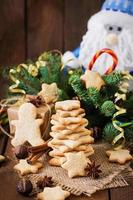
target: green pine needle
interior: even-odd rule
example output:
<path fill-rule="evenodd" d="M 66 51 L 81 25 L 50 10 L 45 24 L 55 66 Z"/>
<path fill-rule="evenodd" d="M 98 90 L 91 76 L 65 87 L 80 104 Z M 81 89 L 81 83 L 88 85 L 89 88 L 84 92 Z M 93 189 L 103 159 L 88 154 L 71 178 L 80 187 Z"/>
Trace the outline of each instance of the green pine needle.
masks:
<path fill-rule="evenodd" d="M 102 98 L 101 100 L 100 93 L 97 89 L 98 88 L 92 88 L 94 87 L 87 89 L 87 91 L 89 98 L 92 102 L 93 104 L 96 108 L 100 106 L 101 104 Z"/>
<path fill-rule="evenodd" d="M 115 128 L 111 122 L 107 123 L 103 129 L 102 136 L 104 140 L 110 143 L 112 143 L 113 140 L 120 132 L 116 129 Z M 129 126 L 131 127 L 125 127 L 124 130 L 124 134 L 127 142 L 133 142 L 133 126 Z"/>
<path fill-rule="evenodd" d="M 54 54 L 46 52 L 47 53 L 44 53 L 41 57 L 43 60 L 44 61 L 46 62 L 46 66 L 43 66 L 39 68 L 39 71 L 40 79 L 42 83 L 44 82 L 48 84 L 50 84 L 54 82 L 58 85 L 60 84 L 60 79 L 61 81 L 60 77 L 61 65 L 61 56 L 57 54 Z"/>
<path fill-rule="evenodd" d="M 103 139 L 108 142 L 111 143 L 112 143 L 113 139 L 119 134 L 119 131 L 116 129 L 115 128 L 111 122 L 110 122 L 106 124 L 103 130 L 102 135 Z"/>
<path fill-rule="evenodd" d="M 34 77 L 28 73 L 28 72 L 25 68 L 21 68 L 21 71 L 16 74 L 16 78 L 20 81 L 19 88 L 25 90 L 27 94 L 31 94 L 34 95 L 32 94 L 36 95 L 41 89 L 41 83 L 38 78 Z"/>
<path fill-rule="evenodd" d="M 91 103 L 90 99 L 88 95 L 87 91 L 82 82 L 80 79 L 80 75 L 78 74 L 74 74 L 72 75 L 71 75 L 69 79 L 69 83 L 73 89 L 76 95 L 83 101 L 84 105 L 89 106 Z"/>
<path fill-rule="evenodd" d="M 58 94 L 59 96 L 58 101 L 62 101 L 70 99 L 69 98 L 69 97 L 65 91 L 60 89 L 58 89 Z"/>
<path fill-rule="evenodd" d="M 115 112 L 116 108 L 115 110 L 115 105 L 112 101 L 108 100 L 110 101 L 105 101 L 100 108 L 101 113 L 105 115 L 107 117 L 112 117 Z"/>
<path fill-rule="evenodd" d="M 114 72 L 108 75 L 105 75 L 102 77 L 106 84 L 107 85 L 115 86 L 116 85 L 120 83 L 120 80 L 121 82 L 123 78 L 121 73 L 119 72 Z"/>

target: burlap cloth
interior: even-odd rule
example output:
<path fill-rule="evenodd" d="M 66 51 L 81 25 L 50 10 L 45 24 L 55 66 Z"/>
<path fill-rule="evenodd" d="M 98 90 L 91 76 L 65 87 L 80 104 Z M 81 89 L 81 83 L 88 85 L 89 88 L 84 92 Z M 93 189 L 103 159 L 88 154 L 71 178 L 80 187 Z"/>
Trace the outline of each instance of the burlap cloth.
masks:
<path fill-rule="evenodd" d="M 44 164 L 44 168 L 37 174 L 28 175 L 28 177 L 32 182 L 34 186 L 35 191 L 38 192 L 37 190 L 36 184 L 37 180 L 38 180 L 45 175 L 50 176 L 52 176 L 55 183 L 56 184 L 62 186 L 62 188 L 70 192 L 75 195 L 79 195 L 84 194 L 90 196 L 94 193 L 99 190 L 102 190 L 108 188 L 120 187 L 127 186 L 128 184 L 122 175 L 122 171 L 123 172 L 127 170 L 129 166 L 129 163 L 125 165 L 121 165 L 112 163 L 109 163 L 108 158 L 106 155 L 105 151 L 111 148 L 108 144 L 101 143 L 103 144 L 97 144 L 93 145 L 95 151 L 94 155 L 91 156 L 90 159 L 96 161 L 97 164 L 101 164 L 102 174 L 101 174 L 99 179 L 93 179 L 89 177 L 81 177 L 70 179 L 67 174 L 67 171 L 61 168 L 62 167 L 57 167 L 49 166 L 45 160 L 44 158 L 43 160 Z"/>

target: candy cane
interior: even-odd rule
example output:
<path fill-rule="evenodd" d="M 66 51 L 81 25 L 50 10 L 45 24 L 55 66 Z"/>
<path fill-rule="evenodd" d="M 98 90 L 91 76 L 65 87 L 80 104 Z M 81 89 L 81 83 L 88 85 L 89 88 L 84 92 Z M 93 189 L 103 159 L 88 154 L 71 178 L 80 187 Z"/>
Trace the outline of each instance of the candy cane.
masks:
<path fill-rule="evenodd" d="M 113 60 L 113 62 L 112 66 L 109 67 L 105 73 L 105 75 L 107 75 L 114 71 L 118 63 L 118 59 L 116 55 L 111 49 L 106 48 L 104 49 L 103 49 L 97 52 L 94 56 L 89 64 L 87 69 L 92 70 L 93 67 L 95 62 L 96 62 L 96 60 L 102 55 L 100 54 L 106 53 L 112 56 Z"/>

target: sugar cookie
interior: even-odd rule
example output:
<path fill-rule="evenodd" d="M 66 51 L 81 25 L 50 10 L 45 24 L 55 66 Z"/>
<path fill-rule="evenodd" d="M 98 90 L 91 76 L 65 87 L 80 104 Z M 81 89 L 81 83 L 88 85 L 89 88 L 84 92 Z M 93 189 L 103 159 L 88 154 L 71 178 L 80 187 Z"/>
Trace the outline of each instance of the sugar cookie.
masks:
<path fill-rule="evenodd" d="M 116 162 L 120 164 L 124 164 L 128 161 L 132 160 L 133 158 L 130 154 L 130 152 L 126 149 L 121 149 L 117 150 L 112 150 L 106 151 L 107 156 L 109 156 L 109 161 L 112 162 Z"/>
<path fill-rule="evenodd" d="M 37 195 L 37 199 L 40 200 L 65 200 L 69 195 L 70 197 L 70 192 L 63 190 L 62 189 L 60 186 L 55 186 L 57 187 L 51 187 L 53 188 L 47 187 L 45 187 L 43 191 L 44 192 L 42 192 Z"/>
<path fill-rule="evenodd" d="M 11 143 L 14 147 L 16 146 L 24 144 L 25 142 L 29 142 L 32 146 L 36 146 L 39 145 L 44 144 L 44 140 L 41 138 L 41 134 L 40 127 L 43 122 L 43 120 L 41 119 L 36 119 L 37 112 L 36 108 L 33 104 L 29 103 L 25 103 L 21 105 L 18 112 L 18 120 L 15 120 L 11 121 L 11 124 L 15 126 L 16 130 L 15 131 L 15 135 L 13 139 L 12 138 Z"/>
<path fill-rule="evenodd" d="M 56 102 L 55 107 L 56 110 L 60 110 L 69 111 L 76 109 L 79 109 L 80 107 L 80 101 L 76 100 L 68 100 L 64 101 Z"/>
<path fill-rule="evenodd" d="M 74 130 L 80 127 L 81 126 L 82 126 L 86 127 L 88 124 L 88 120 L 87 119 L 83 119 L 79 122 L 81 123 L 71 124 L 67 124 L 69 125 L 62 124 L 58 121 L 52 119 L 51 122 L 51 124 L 57 127 L 58 127 L 59 130 L 63 130 L 67 129 L 70 130 Z"/>
<path fill-rule="evenodd" d="M 37 173 L 39 169 L 43 167 L 43 164 L 39 162 L 37 162 L 33 165 L 28 164 L 27 161 L 27 160 L 22 159 L 18 161 L 20 162 L 14 166 L 14 169 L 20 171 L 21 175 L 23 175 L 31 173 Z"/>
<path fill-rule="evenodd" d="M 105 84 L 104 80 L 103 80 L 98 72 L 90 71 L 91 70 L 86 70 L 84 75 L 81 76 L 81 80 L 84 82 L 87 89 L 93 87 L 93 88 L 97 88 L 98 90 L 102 89 L 100 88 L 105 85 Z"/>
<path fill-rule="evenodd" d="M 59 157 L 64 157 L 65 155 L 66 154 L 60 151 L 59 150 L 59 149 L 54 148 L 53 150 L 49 152 L 49 155 L 52 157 L 61 156 Z M 87 157 L 93 154 L 94 152 L 94 151 L 91 145 L 86 145 L 84 149 L 83 147 L 84 151 L 84 153 L 85 153 Z M 78 152 L 79 149 L 76 149 L 76 148 L 72 151 L 70 149 L 70 152 L 74 152 Z M 81 145 L 80 147 L 82 147 Z"/>
<path fill-rule="evenodd" d="M 66 153 L 69 153 L 76 156 L 78 152 L 82 152 L 82 157 L 86 158 L 86 162 L 89 159 L 87 158 L 95 152 L 90 144 L 94 142 L 94 138 L 90 135 L 92 135 L 92 131 L 85 128 L 88 124 L 88 120 L 84 118 L 85 114 L 84 109 L 80 108 L 80 101 L 76 100 L 69 100 L 67 101 L 57 102 L 55 106 L 56 110 L 56 114 L 53 115 L 51 121 L 52 126 L 50 134 L 52 136 L 52 140 L 48 142 L 48 146 L 52 148 L 52 151 L 49 152 L 49 156 L 53 157 L 49 162 L 49 164 L 57 166 L 63 166 L 63 162 L 65 165 L 65 161 L 67 164 L 67 160 Z M 84 174 L 82 169 L 82 173 L 78 173 L 77 175 L 81 176 Z"/>
<path fill-rule="evenodd" d="M 67 139 L 73 140 L 77 140 L 81 137 L 84 136 L 91 135 L 92 132 L 90 130 L 86 129 L 84 130 L 86 131 L 81 131 L 77 133 L 75 132 L 74 132 L 70 134 L 63 134 L 63 130 L 62 132 L 50 132 L 51 137 L 55 138 L 53 139 L 58 139 L 62 140 Z"/>
<path fill-rule="evenodd" d="M 87 159 L 84 153 L 83 152 L 80 152 L 76 153 L 66 153 L 65 156 L 67 161 L 61 165 L 62 167 L 63 168 L 67 170 L 68 171 L 68 175 L 71 179 L 72 178 L 76 176 L 84 176 L 85 174 L 85 169 L 87 166 Z"/>
<path fill-rule="evenodd" d="M 71 112 L 62 110 L 57 110 L 56 113 L 61 117 L 74 117 L 79 116 L 84 117 L 85 115 L 85 110 L 81 108 L 73 110 Z"/>
<path fill-rule="evenodd" d="M 43 83 L 42 85 L 42 89 L 38 94 L 38 95 L 43 97 L 43 98 L 47 104 L 56 102 L 58 98 L 58 88 L 56 83 L 49 84 Z"/>
<path fill-rule="evenodd" d="M 87 136 L 82 136 L 77 140 L 72 140 L 68 139 L 64 140 L 54 139 L 51 141 L 49 142 L 53 145 L 63 145 L 64 147 L 64 145 L 73 149 L 74 148 L 78 147 L 80 145 L 93 143 L 94 142 L 94 138 L 89 135 L 85 135 Z"/>
<path fill-rule="evenodd" d="M 49 160 L 49 164 L 53 166 L 61 166 L 61 164 L 63 164 L 66 160 L 66 158 L 64 157 L 57 156 Z"/>

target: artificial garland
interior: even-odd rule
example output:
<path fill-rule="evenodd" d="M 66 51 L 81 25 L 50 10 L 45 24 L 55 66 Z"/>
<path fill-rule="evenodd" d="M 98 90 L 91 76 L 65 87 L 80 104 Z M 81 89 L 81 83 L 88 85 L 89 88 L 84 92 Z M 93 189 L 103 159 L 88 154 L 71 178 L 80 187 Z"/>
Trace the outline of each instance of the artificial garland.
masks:
<path fill-rule="evenodd" d="M 42 83 L 50 84 L 54 82 L 57 84 L 59 96 L 58 100 L 62 100 L 74 98 L 76 95 L 80 100 L 83 108 L 85 108 L 86 113 L 86 117 L 90 122 L 89 126 L 93 128 L 98 127 L 102 130 L 102 137 L 108 142 L 112 143 L 115 137 L 119 135 L 119 130 L 115 127 L 119 125 L 123 130 L 127 142 L 130 137 L 130 141 L 133 140 L 132 134 L 133 122 L 133 111 L 132 107 L 133 103 L 133 92 L 126 91 L 126 99 L 123 101 L 116 102 L 116 93 L 120 92 L 120 86 L 125 80 L 125 75 L 123 72 L 113 71 L 115 69 L 117 62 L 117 58 L 110 50 L 105 49 L 96 54 L 93 59 L 89 66 L 91 70 L 96 59 L 104 52 L 109 53 L 114 57 L 115 62 L 113 63 L 113 67 L 112 71 L 107 70 L 105 74 L 99 77 L 104 81 L 104 85 L 99 89 L 92 87 L 86 88 L 84 83 L 81 78 L 85 72 L 81 69 L 75 69 L 70 71 L 64 68 L 62 61 L 62 57 L 61 53 L 57 51 L 47 52 L 43 53 L 35 62 L 29 61 L 25 64 L 21 64 L 16 67 L 11 68 L 9 72 L 9 76 L 11 80 L 12 84 L 9 88 L 9 94 L 15 96 L 19 94 L 23 95 L 28 94 L 36 95 L 40 91 Z M 114 115 L 117 111 L 117 107 L 116 103 L 121 103 L 120 107 L 125 108 L 126 112 L 121 115 Z M 2 113 L 1 117 L 1 121 L 5 120 L 5 119 Z M 117 121 L 115 126 L 113 122 L 112 120 Z M 130 73 L 127 73 L 128 78 Z"/>
<path fill-rule="evenodd" d="M 9 74 L 10 79 L 13 83 L 9 88 L 9 92 L 12 94 L 28 94 L 35 95 L 41 90 L 41 86 L 43 82 L 49 84 L 53 83 L 53 82 L 57 84 L 59 91 L 59 96 L 61 100 L 68 98 L 67 91 L 67 76 L 65 76 L 62 70 L 62 68 L 61 55 L 59 51 L 52 51 L 50 52 L 46 52 L 39 56 L 39 58 L 34 62 L 30 60 L 25 64 L 21 64 L 16 67 L 10 69 Z"/>
<path fill-rule="evenodd" d="M 84 106 L 86 110 L 87 116 L 86 116 L 90 122 L 90 126 L 93 127 L 97 126 L 103 128 L 103 138 L 114 145 L 118 142 L 118 146 L 120 147 L 120 143 L 125 144 L 121 140 L 126 138 L 128 141 L 128 137 L 130 134 L 130 141 L 133 140 L 132 133 L 132 128 L 133 124 L 132 117 L 132 112 L 133 110 L 131 105 L 133 105 L 132 92 L 127 91 L 129 85 L 127 80 L 132 79 L 131 75 L 127 72 L 115 72 L 107 70 L 105 74 L 102 78 L 106 84 L 99 90 L 91 87 L 86 89 L 80 74 L 75 73 L 71 76 L 69 80 L 72 87 L 76 94 L 80 99 Z M 89 69 L 91 69 L 96 60 L 104 51 L 102 50 L 96 54 L 89 65 Z M 115 68 L 115 62 L 117 62 L 116 56 L 114 58 L 115 60 L 112 67 Z M 120 106 L 116 104 L 123 98 L 123 103 L 122 101 Z M 111 51 L 105 50 L 106 53 Z M 127 107 L 129 106 L 131 110 Z"/>

